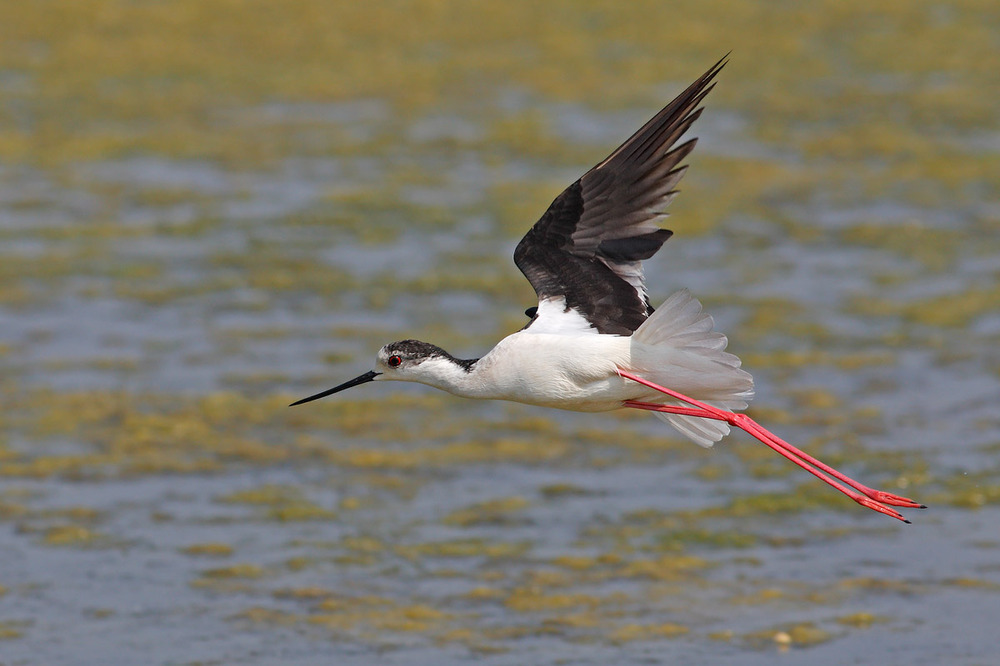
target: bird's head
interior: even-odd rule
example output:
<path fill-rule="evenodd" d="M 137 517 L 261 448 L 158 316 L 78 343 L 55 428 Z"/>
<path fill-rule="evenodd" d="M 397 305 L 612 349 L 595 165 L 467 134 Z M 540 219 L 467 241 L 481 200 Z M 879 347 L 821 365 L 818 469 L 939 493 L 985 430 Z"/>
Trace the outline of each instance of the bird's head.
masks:
<path fill-rule="evenodd" d="M 457 374 L 469 372 L 475 361 L 460 360 L 453 357 L 444 350 L 432 344 L 416 340 L 403 340 L 390 343 L 382 347 L 377 354 L 374 369 L 335 387 L 295 402 L 291 406 L 313 401 L 368 382 L 389 380 L 419 382 L 447 390 L 449 381 Z"/>

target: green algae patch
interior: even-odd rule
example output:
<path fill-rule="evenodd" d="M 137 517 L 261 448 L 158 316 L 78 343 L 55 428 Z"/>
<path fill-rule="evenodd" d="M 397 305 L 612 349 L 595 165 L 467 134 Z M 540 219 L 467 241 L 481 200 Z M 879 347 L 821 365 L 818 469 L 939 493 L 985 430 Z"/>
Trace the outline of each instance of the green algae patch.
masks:
<path fill-rule="evenodd" d="M 72 450 L 48 454 L 42 453 L 0 461 L 0 474 L 13 477 L 42 478 L 53 476 L 80 478 L 126 477 L 163 473 L 200 473 L 218 471 L 226 466 L 249 463 L 266 464 L 285 461 L 294 453 L 287 448 L 265 445 L 249 436 L 250 430 L 263 427 L 270 409 L 248 400 L 234 401 L 226 396 L 212 395 L 200 398 L 101 390 L 63 393 L 38 390 L 16 397 L 21 408 L 10 424 L 14 430 L 39 442 L 37 450 L 44 452 L 47 441 L 61 442 L 70 437 L 76 443 Z M 220 402 L 230 403 L 228 407 L 220 409 Z"/>
<path fill-rule="evenodd" d="M 447 444 L 443 446 L 423 447 L 413 450 L 357 449 L 329 452 L 328 459 L 335 464 L 361 468 L 384 469 L 410 469 L 444 467 L 483 462 L 506 462 L 537 463 L 555 460 L 568 453 L 569 445 L 563 442 L 550 443 L 541 447 L 535 441 L 505 438 L 499 440 L 479 442 L 475 441 Z"/>
<path fill-rule="evenodd" d="M 548 561 L 552 566 L 581 574 L 586 574 L 586 578 L 600 579 L 614 577 L 616 569 L 626 560 L 621 553 L 606 553 L 596 556 L 564 555 L 555 557 Z"/>
<path fill-rule="evenodd" d="M 703 518 L 714 517 L 745 518 L 754 516 L 788 514 L 815 510 L 820 508 L 845 510 L 857 507 L 853 502 L 847 501 L 839 494 L 831 491 L 826 485 L 818 483 L 803 485 L 787 493 L 762 493 L 754 495 L 739 496 L 732 499 L 724 506 L 705 509 L 692 512 L 691 516 Z"/>
<path fill-rule="evenodd" d="M 605 604 L 606 600 L 594 595 L 578 593 L 557 593 L 547 592 L 534 587 L 519 588 L 510 594 L 504 602 L 505 607 L 518 612 L 541 612 L 562 611 L 580 608 L 595 608 Z"/>
<path fill-rule="evenodd" d="M 424 603 L 399 603 L 379 597 L 340 597 L 320 602 L 306 620 L 309 625 L 324 628 L 340 634 L 372 638 L 387 633 L 430 633 L 439 634 L 447 630 L 455 619 L 454 615 Z"/>
<path fill-rule="evenodd" d="M 29 507 L 25 504 L 12 502 L 0 501 L 0 520 L 7 521 L 13 520 L 21 517 L 27 515 L 30 511 Z"/>
<path fill-rule="evenodd" d="M 265 576 L 265 570 L 258 565 L 246 563 L 241 563 L 230 566 L 208 569 L 201 572 L 201 576 L 208 579 L 257 579 Z"/>
<path fill-rule="evenodd" d="M 187 555 L 198 557 L 229 557 L 235 552 L 233 546 L 227 543 L 215 542 L 208 542 L 206 543 L 193 544 L 180 549 L 181 552 Z"/>
<path fill-rule="evenodd" d="M 30 620 L 6 620 L 0 622 L 0 640 L 15 640 L 23 637 L 25 630 L 34 623 Z"/>
<path fill-rule="evenodd" d="M 807 409 L 814 410 L 827 410 L 839 408 L 841 402 L 840 398 L 834 393 L 827 389 L 819 387 L 810 387 L 806 388 L 798 388 L 791 394 L 797 406 Z"/>
<path fill-rule="evenodd" d="M 865 16 L 863 4 L 742 8 L 731 3 L 691 6 L 685 25 L 671 40 L 637 40 L 634 26 L 669 24 L 678 8 L 649 5 L 614 7 L 588 3 L 572 11 L 558 10 L 559 34 L 548 29 L 552 16 L 519 5 L 480 7 L 445 1 L 403 21 L 404 8 L 342 6 L 334 12 L 314 0 L 294 0 L 281 13 L 282 30 L 274 30 L 274 16 L 257 5 L 238 9 L 222 5 L 206 10 L 195 2 L 177 2 L 168 10 L 157 5 L 109 9 L 104 3 L 73 7 L 63 22 L 46 21 L 43 9 L 19 8 L 3 12 L 5 52 L 0 65 L 29 75 L 46 94 L 33 96 L 44 110 L 40 143 L 13 121 L 0 136 L 0 146 L 15 159 L 53 161 L 91 159 L 138 150 L 182 157 L 207 158 L 233 165 L 268 163 L 293 151 L 313 156 L 336 145 L 343 151 L 384 153 L 390 145 L 379 122 L 360 135 L 339 123 L 304 119 L 253 124 L 254 142 L 243 139 L 255 105 L 280 99 L 291 108 L 304 101 L 385 100 L 395 115 L 416 119 L 442 106 L 468 107 L 498 84 L 549 100 L 591 100 L 600 107 L 657 103 L 663 80 L 686 80 L 718 55 L 706 42 L 725 43 L 758 55 L 750 77 L 729 76 L 714 98 L 723 107 L 741 100 L 759 137 L 788 137 L 790 127 L 828 123 L 846 124 L 849 129 L 810 140 L 810 132 L 793 133 L 810 152 L 850 163 L 874 152 L 890 159 L 880 182 L 904 169 L 911 181 L 948 176 L 963 160 L 934 158 L 934 132 L 919 132 L 920 123 L 889 123 L 904 107 L 911 119 L 973 127 L 990 124 L 988 74 L 980 64 L 992 44 L 976 11 L 957 13 L 944 23 L 918 5 Z M 933 71 L 951 82 L 946 86 L 910 86 L 873 95 L 865 79 L 834 89 L 842 103 L 834 104 L 809 83 L 830 80 L 829 52 L 822 37 L 852 29 L 852 48 L 837 61 L 854 72 L 899 71 L 922 77 Z M 538 111 L 523 110 L 480 136 L 447 139 L 461 147 L 476 142 L 497 146 L 497 157 L 525 153 L 547 157 L 566 153 L 566 141 L 557 141 Z M 916 60 L 891 47 L 903 38 L 927 45 L 931 54 L 959 43 L 961 55 L 947 61 Z M 755 191 L 779 178 L 747 167 L 745 177 Z M 98 34 L 88 38 L 66 36 L 72 25 L 99 25 Z M 510 49 L 511 34 L 531 46 L 531 65 L 527 67 L 523 49 Z M 611 58 L 594 43 L 626 44 Z M 158 205 L 170 205 L 177 194 L 167 191 L 156 194 Z M 49 57 L 33 58 L 32 46 L 45 43 Z M 261 49 L 219 48 L 218 44 L 261 44 Z M 801 28 L 794 36 L 779 28 L 791 23 Z M 143 53 L 140 63 L 122 53 Z M 976 174 L 991 173 L 977 162 Z M 153 76 L 157 85 L 138 85 Z M 208 122 L 219 115 L 231 122 Z"/>
<path fill-rule="evenodd" d="M 923 584 L 904 580 L 869 577 L 845 578 L 838 582 L 838 587 L 844 590 L 869 592 L 915 596 L 925 591 L 927 586 Z"/>
<path fill-rule="evenodd" d="M 84 611 L 84 616 L 91 619 L 102 620 L 111 618 L 115 616 L 115 612 L 113 609 L 105 608 L 90 608 Z"/>
<path fill-rule="evenodd" d="M 223 567 L 205 570 L 200 575 L 189 582 L 189 586 L 194 589 L 219 594 L 246 594 L 255 591 L 255 582 L 269 574 L 261 567 L 250 564 L 238 564 L 228 567 Z"/>
<path fill-rule="evenodd" d="M 539 493 L 547 499 L 552 499 L 566 497 L 583 497 L 595 495 L 595 491 L 570 483 L 557 483 L 543 486 L 539 488 Z"/>
<path fill-rule="evenodd" d="M 661 624 L 628 624 L 620 626 L 608 635 L 608 639 L 616 643 L 622 643 L 636 641 L 647 641 L 682 636 L 689 633 L 689 627 L 672 623 L 663 623 Z"/>
<path fill-rule="evenodd" d="M 729 466 L 723 464 L 711 463 L 706 463 L 698 466 L 695 470 L 695 474 L 701 479 L 705 481 L 719 481 L 731 477 L 733 472 Z"/>
<path fill-rule="evenodd" d="M 338 594 L 331 597 L 324 599 L 315 605 L 315 609 L 321 612 L 347 611 L 359 608 L 385 608 L 393 606 L 396 602 L 389 598 L 375 595 L 352 596 L 348 595 Z"/>
<path fill-rule="evenodd" d="M 268 509 L 264 519 L 275 520 L 282 522 L 331 520 L 336 519 L 336 512 L 308 502 L 299 501 Z"/>
<path fill-rule="evenodd" d="M 900 313 L 904 317 L 919 324 L 949 328 L 966 328 L 978 317 L 996 312 L 996 305 L 1000 300 L 1000 286 L 987 289 L 972 289 L 958 293 L 920 301 L 902 306 Z"/>
<path fill-rule="evenodd" d="M 78 525 L 61 525 L 46 528 L 41 537 L 41 544 L 49 546 L 83 548 L 98 547 L 106 547 L 112 542 L 107 536 Z"/>
<path fill-rule="evenodd" d="M 913 259 L 922 263 L 927 270 L 942 271 L 951 267 L 955 260 L 959 249 L 963 233 L 956 230 L 930 227 L 915 221 L 906 224 L 888 225 L 881 223 L 856 225 L 841 231 L 840 236 L 844 242 L 892 251 L 907 259 Z"/>
<path fill-rule="evenodd" d="M 551 563 L 555 566 L 576 571 L 584 571 L 592 569 L 600 565 L 598 559 L 593 557 L 573 556 L 566 555 L 554 558 Z"/>
<path fill-rule="evenodd" d="M 356 553 L 373 554 L 385 552 L 387 548 L 387 544 L 381 540 L 371 536 L 358 535 L 354 536 L 348 536 L 341 540 L 340 545 L 345 549 Z"/>
<path fill-rule="evenodd" d="M 298 572 L 306 570 L 316 565 L 320 561 L 318 558 L 309 556 L 295 556 L 285 560 L 284 565 L 290 572 Z"/>
<path fill-rule="evenodd" d="M 839 624 L 859 629 L 866 629 L 876 624 L 889 622 L 891 618 L 886 617 L 867 612 L 859 612 L 835 618 L 835 621 Z"/>
<path fill-rule="evenodd" d="M 932 504 L 946 504 L 959 508 L 975 510 L 1000 503 L 1000 484 L 997 480 L 998 474 L 996 470 L 990 470 L 971 473 L 963 473 L 951 475 L 943 480 L 943 489 L 928 497 L 927 501 Z"/>
<path fill-rule="evenodd" d="M 809 622 L 786 625 L 780 628 L 763 630 L 746 634 L 742 638 L 747 644 L 758 649 L 765 649 L 769 647 L 776 647 L 781 650 L 792 648 L 810 648 L 828 642 L 837 636 Z"/>
<path fill-rule="evenodd" d="M 443 524 L 461 527 L 467 527 L 488 525 L 505 526 L 524 522 L 524 519 L 519 515 L 531 504 L 525 497 L 513 496 L 491 500 L 473 505 L 453 512 L 445 516 L 442 520 Z"/>
<path fill-rule="evenodd" d="M 607 621 L 607 616 L 598 609 L 593 610 L 585 610 L 578 612 L 560 613 L 556 616 L 546 618 L 542 620 L 544 626 L 554 628 L 558 630 L 591 630 L 599 627 Z"/>
<path fill-rule="evenodd" d="M 751 533 L 718 528 L 714 529 L 702 528 L 690 528 L 684 529 L 672 530 L 656 538 L 656 549 L 671 551 L 681 551 L 692 547 L 699 546 L 717 549 L 739 549 L 752 547 L 757 544 L 759 537 Z"/>
<path fill-rule="evenodd" d="M 677 555 L 668 555 L 657 559 L 637 559 L 624 563 L 616 573 L 619 577 L 663 581 L 693 580 L 698 577 L 698 573 L 715 566 L 713 563 L 698 557 Z"/>
<path fill-rule="evenodd" d="M 334 591 L 318 587 L 302 587 L 300 588 L 284 588 L 276 590 L 272 593 L 275 598 L 280 599 L 287 599 L 299 601 L 315 601 L 328 599 L 337 595 Z"/>
<path fill-rule="evenodd" d="M 92 507 L 82 506 L 70 506 L 68 507 L 45 509 L 38 511 L 36 515 L 41 518 L 50 519 L 62 519 L 93 524 L 101 520 L 103 516 L 102 512 Z"/>
<path fill-rule="evenodd" d="M 323 520 L 331 520 L 336 518 L 336 512 L 317 505 L 303 498 L 299 489 L 285 486 L 268 485 L 235 492 L 221 498 L 220 502 L 235 504 L 246 504 L 260 506 L 263 510 L 260 515 L 263 519 L 284 522 Z"/>
<path fill-rule="evenodd" d="M 498 588 L 480 585 L 472 588 L 459 597 L 469 601 L 497 601 L 507 597 L 507 591 Z"/>
<path fill-rule="evenodd" d="M 397 554 L 408 559 L 437 558 L 457 558 L 484 557 L 492 559 L 503 559 L 520 557 L 532 548 L 530 542 L 497 542 L 484 539 L 459 539 L 421 543 L 397 546 L 394 550 Z"/>
<path fill-rule="evenodd" d="M 754 591 L 753 593 L 734 596 L 729 599 L 730 603 L 742 605 L 758 605 L 787 599 L 788 595 L 784 590 L 773 587 L 767 587 Z"/>
<path fill-rule="evenodd" d="M 943 584 L 949 586 L 963 588 L 976 589 L 994 591 L 1000 591 L 1000 583 L 994 581 L 983 579 L 967 577 L 960 577 L 944 580 Z"/>
<path fill-rule="evenodd" d="M 1000 485 L 976 485 L 978 486 L 956 489 L 945 495 L 934 495 L 932 500 L 934 503 L 943 502 L 959 508 L 976 509 L 989 505 L 1000 503 Z"/>
<path fill-rule="evenodd" d="M 296 614 L 281 610 L 257 606 L 244 610 L 229 617 L 230 621 L 242 622 L 253 625 L 280 626 L 292 626 L 304 621 L 305 618 Z"/>
<path fill-rule="evenodd" d="M 836 636 L 832 633 L 822 629 L 811 623 L 802 623 L 791 626 L 786 630 L 793 646 L 809 647 L 821 644 L 827 642 Z"/>

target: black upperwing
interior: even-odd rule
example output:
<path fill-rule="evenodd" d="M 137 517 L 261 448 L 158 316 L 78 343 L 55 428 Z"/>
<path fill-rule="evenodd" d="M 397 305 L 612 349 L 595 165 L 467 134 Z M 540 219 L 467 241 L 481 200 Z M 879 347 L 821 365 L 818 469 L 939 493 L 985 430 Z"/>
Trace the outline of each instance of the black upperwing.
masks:
<path fill-rule="evenodd" d="M 631 335 L 652 311 L 645 288 L 641 261 L 652 257 L 673 233 L 656 225 L 667 216 L 665 209 L 677 192 L 674 188 L 688 168 L 678 164 L 693 150 L 697 138 L 673 147 L 703 111 L 698 106 L 714 85 L 712 81 L 727 61 L 723 58 L 665 107 L 616 150 L 561 193 L 519 243 L 514 252 L 514 262 L 536 291 L 540 302 L 565 297 L 565 306 L 580 313 L 599 334 Z"/>

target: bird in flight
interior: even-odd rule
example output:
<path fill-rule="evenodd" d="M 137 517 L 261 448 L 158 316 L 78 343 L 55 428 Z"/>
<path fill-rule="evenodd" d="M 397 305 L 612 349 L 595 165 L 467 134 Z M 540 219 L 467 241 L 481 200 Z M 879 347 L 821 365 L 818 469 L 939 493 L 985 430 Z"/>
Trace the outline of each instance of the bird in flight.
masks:
<path fill-rule="evenodd" d="M 513 260 L 538 295 L 538 305 L 525 311 L 531 320 L 479 359 L 458 359 L 436 345 L 411 339 L 389 343 L 378 351 L 374 369 L 338 386 L 292 403 L 297 406 L 368 382 L 392 380 L 422 383 L 467 398 L 504 400 L 582 412 L 596 412 L 630 408 L 650 411 L 696 443 L 708 448 L 730 432 L 730 426 L 739 427 L 781 455 L 864 506 L 909 523 L 893 506 L 925 508 L 910 499 L 864 486 L 781 439 L 743 413 L 754 394 L 752 376 L 741 368 L 741 359 L 726 351 L 727 337 L 714 329 L 713 319 L 687 290 L 676 292 L 655 310 L 650 304 L 642 267 L 673 234 L 659 226 L 688 166 L 680 164 L 695 147 L 696 139 L 678 142 L 702 113 L 701 104 L 727 60 L 723 58 L 654 116 L 618 148 L 562 192 L 517 245 Z"/>

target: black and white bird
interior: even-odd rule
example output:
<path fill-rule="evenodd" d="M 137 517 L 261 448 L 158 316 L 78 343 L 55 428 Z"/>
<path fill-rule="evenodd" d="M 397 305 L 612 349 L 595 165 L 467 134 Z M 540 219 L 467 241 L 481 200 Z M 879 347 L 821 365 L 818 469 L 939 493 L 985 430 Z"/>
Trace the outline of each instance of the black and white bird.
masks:
<path fill-rule="evenodd" d="M 912 500 L 868 488 L 784 442 L 742 413 L 753 396 L 753 381 L 736 356 L 726 351 L 727 337 L 713 329 L 713 320 L 687 290 L 676 292 L 655 310 L 650 304 L 641 262 L 652 257 L 673 233 L 658 226 L 688 166 L 680 164 L 696 146 L 696 138 L 678 143 L 703 110 L 698 106 L 714 86 L 713 80 L 727 61 L 723 58 L 653 117 L 617 149 L 562 192 L 517 245 L 513 260 L 537 293 L 538 305 L 525 313 L 532 318 L 524 328 L 504 338 L 481 359 L 459 360 L 438 346 L 416 340 L 393 341 L 378 350 L 374 369 L 345 383 L 294 403 L 303 404 L 368 382 L 390 380 L 422 383 L 465 398 L 503 400 L 583 412 L 596 412 L 630 408 L 652 411 L 698 445 L 709 447 L 729 433 L 731 424 L 744 430 L 784 456 L 863 505 L 909 523 L 898 512 L 884 505 L 922 507 Z"/>

